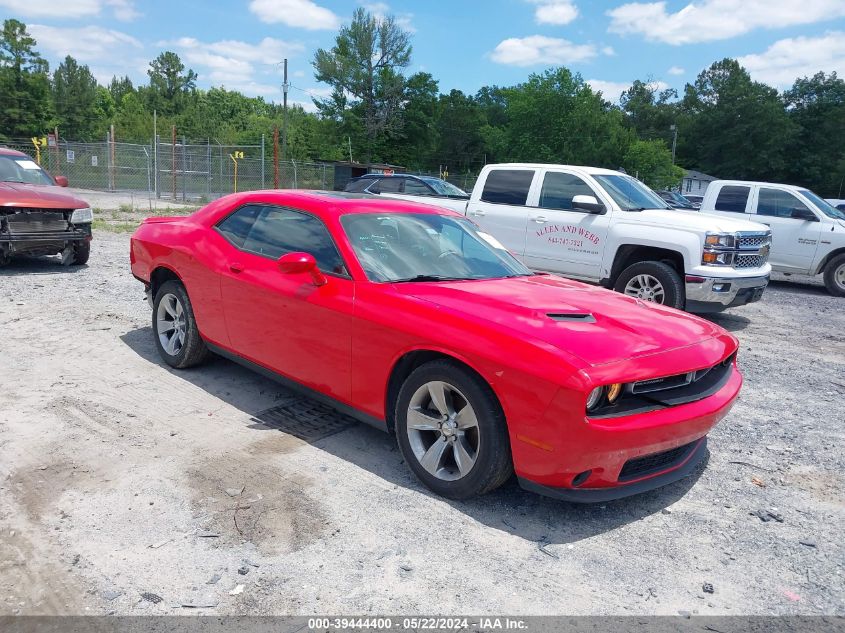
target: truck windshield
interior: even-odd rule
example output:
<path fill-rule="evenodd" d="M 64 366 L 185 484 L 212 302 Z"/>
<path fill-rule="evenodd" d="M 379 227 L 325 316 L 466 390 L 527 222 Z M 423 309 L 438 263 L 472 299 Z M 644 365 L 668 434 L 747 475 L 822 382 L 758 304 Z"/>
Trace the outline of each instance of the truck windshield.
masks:
<path fill-rule="evenodd" d="M 470 197 L 466 192 L 446 181 L 432 177 L 422 177 L 421 179 L 432 187 L 439 195 L 457 198 L 468 199 Z"/>
<path fill-rule="evenodd" d="M 604 188 L 614 201 L 625 211 L 638 211 L 646 209 L 671 209 L 669 205 L 649 188 L 639 181 L 632 177 L 620 174 L 615 175 L 597 175 L 593 176 Z"/>
<path fill-rule="evenodd" d="M 40 185 L 54 185 L 52 178 L 47 173 L 43 171 L 39 165 L 28 157 L 24 156 L 6 155 L 0 155 L 0 182 L 13 182 Z"/>
<path fill-rule="evenodd" d="M 829 217 L 836 219 L 845 220 L 845 211 L 842 211 L 836 208 L 813 192 L 809 190 L 799 190 L 799 192 L 815 204 L 817 208 Z"/>
<path fill-rule="evenodd" d="M 451 281 L 456 280 L 489 279 L 533 275 L 531 271 L 518 261 L 493 237 L 480 231 L 475 225 L 463 218 L 435 214 L 387 213 L 357 213 L 341 216 L 341 222 L 356 255 L 369 280 L 379 282 Z"/>

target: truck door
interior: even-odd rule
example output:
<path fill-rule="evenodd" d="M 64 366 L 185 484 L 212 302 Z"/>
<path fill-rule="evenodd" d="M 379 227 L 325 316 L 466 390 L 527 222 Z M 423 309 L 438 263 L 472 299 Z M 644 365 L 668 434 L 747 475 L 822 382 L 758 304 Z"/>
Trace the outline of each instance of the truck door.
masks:
<path fill-rule="evenodd" d="M 532 268 L 590 279 L 599 279 L 602 259 L 609 222 L 609 215 L 594 214 L 584 210 L 573 208 L 572 200 L 577 195 L 591 196 L 607 205 L 600 195 L 580 175 L 567 171 L 549 170 L 543 174 L 536 205 L 528 211 L 528 228 L 525 247 L 525 263 Z"/>
<path fill-rule="evenodd" d="M 527 203 L 536 172 L 534 169 L 516 168 L 495 168 L 488 172 L 479 199 L 474 195 L 467 207 L 467 217 L 496 238 L 515 255 L 522 258 L 524 254 L 528 214 Z"/>
<path fill-rule="evenodd" d="M 813 264 L 820 237 L 821 223 L 815 213 L 800 199 L 790 191 L 768 187 L 760 187 L 757 193 L 756 216 L 751 216 L 755 221 L 768 225 L 772 230 L 772 241 L 770 259 L 771 264 L 788 272 L 809 273 Z"/>

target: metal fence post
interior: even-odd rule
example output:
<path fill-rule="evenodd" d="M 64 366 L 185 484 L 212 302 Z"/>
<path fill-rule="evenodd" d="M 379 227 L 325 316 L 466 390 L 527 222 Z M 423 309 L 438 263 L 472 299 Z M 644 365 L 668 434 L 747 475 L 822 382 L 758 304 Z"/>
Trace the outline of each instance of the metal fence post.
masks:
<path fill-rule="evenodd" d="M 261 139 L 261 188 L 265 190 L 265 136 L 262 132 Z"/>

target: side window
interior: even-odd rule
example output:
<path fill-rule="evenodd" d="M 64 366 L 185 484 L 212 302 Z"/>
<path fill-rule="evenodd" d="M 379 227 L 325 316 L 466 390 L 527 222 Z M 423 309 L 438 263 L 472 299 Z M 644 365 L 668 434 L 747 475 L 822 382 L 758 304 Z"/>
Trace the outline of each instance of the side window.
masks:
<path fill-rule="evenodd" d="M 325 225 L 318 219 L 308 214 L 282 208 L 269 206 L 258 206 L 241 209 L 218 225 L 218 229 L 228 237 L 224 229 L 224 225 L 245 209 L 256 208 L 259 212 L 247 234 L 240 244 L 231 239 L 231 242 L 243 250 L 274 259 L 291 252 L 304 252 L 313 255 L 320 269 L 325 272 L 343 275 L 347 273 L 341 257 Z"/>
<path fill-rule="evenodd" d="M 365 179 L 363 180 L 350 181 L 345 187 L 344 191 L 349 192 L 353 192 L 357 193 L 362 192 L 371 184 L 371 181 Z"/>
<path fill-rule="evenodd" d="M 399 193 L 401 188 L 402 179 L 398 178 L 388 177 L 377 180 L 377 189 L 373 188 L 370 190 L 376 190 L 380 193 Z"/>
<path fill-rule="evenodd" d="M 767 188 L 760 188 L 757 214 L 761 215 L 790 218 L 792 214 L 792 209 L 798 209 L 809 210 L 807 206 L 791 193 L 785 191 Z"/>
<path fill-rule="evenodd" d="M 535 172 L 531 170 L 502 170 L 496 169 L 490 171 L 487 177 L 481 197 L 481 201 L 492 203 L 525 206 L 529 191 Z"/>
<path fill-rule="evenodd" d="M 539 207 L 550 209 L 558 209 L 565 210 L 572 209 L 572 199 L 577 195 L 585 195 L 597 197 L 594 191 L 580 178 L 572 174 L 555 172 L 550 172 L 545 175 L 541 191 Z"/>
<path fill-rule="evenodd" d="M 221 221 L 217 226 L 217 230 L 236 247 L 242 249 L 245 241 L 256 219 L 260 214 L 264 207 L 253 205 L 249 205 L 241 208 Z"/>
<path fill-rule="evenodd" d="M 405 193 L 412 195 L 418 195 L 423 196 L 432 195 L 432 191 L 424 184 L 414 179 L 407 179 L 405 183 Z"/>
<path fill-rule="evenodd" d="M 715 210 L 741 213 L 745 212 L 747 200 L 750 192 L 750 188 L 746 186 L 723 186 L 718 195 L 715 205 Z"/>

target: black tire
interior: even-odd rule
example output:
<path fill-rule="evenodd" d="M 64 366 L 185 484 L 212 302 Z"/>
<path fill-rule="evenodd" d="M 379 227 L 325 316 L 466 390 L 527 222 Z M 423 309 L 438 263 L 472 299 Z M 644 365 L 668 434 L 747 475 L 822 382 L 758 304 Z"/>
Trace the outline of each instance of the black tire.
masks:
<path fill-rule="evenodd" d="M 413 371 L 403 384 L 398 395 L 395 408 L 396 433 L 400 450 L 411 470 L 429 489 L 442 496 L 458 500 L 485 494 L 499 487 L 509 479 L 513 472 L 509 439 L 505 417 L 500 405 L 490 386 L 471 371 L 456 363 L 444 360 L 427 362 Z M 457 388 L 472 407 L 477 421 L 477 448 L 475 461 L 468 473 L 455 480 L 447 481 L 439 478 L 427 471 L 421 464 L 411 445 L 408 430 L 408 413 L 412 398 L 417 391 L 432 381 L 442 381 Z"/>
<path fill-rule="evenodd" d="M 175 368 L 183 369 L 198 365 L 207 359 L 210 353 L 199 333 L 189 297 L 182 283 L 178 281 L 172 280 L 164 283 L 158 290 L 155 297 L 152 318 L 152 325 L 155 344 L 162 359 L 169 365 Z M 163 345 L 158 331 L 160 307 L 161 301 L 169 295 L 174 296 L 181 305 L 184 318 L 184 340 L 174 352 L 170 353 Z"/>
<path fill-rule="evenodd" d="M 840 254 L 828 262 L 824 270 L 824 283 L 829 293 L 834 296 L 841 297 L 845 297 L 845 282 L 842 282 L 840 275 L 845 275 L 845 254 Z"/>
<path fill-rule="evenodd" d="M 664 290 L 663 299 L 654 302 L 678 309 L 684 309 L 685 303 L 685 295 L 683 281 L 677 271 L 671 266 L 665 263 L 657 261 L 646 261 L 636 263 L 623 270 L 614 284 L 614 290 L 621 293 L 626 294 L 625 290 L 629 283 L 639 275 L 647 275 L 659 281 Z M 644 297 L 640 297 L 646 300 L 651 300 Z"/>
<path fill-rule="evenodd" d="M 90 241 L 84 240 L 74 244 L 73 251 L 73 259 L 70 265 L 83 265 L 87 263 L 90 255 Z"/>

